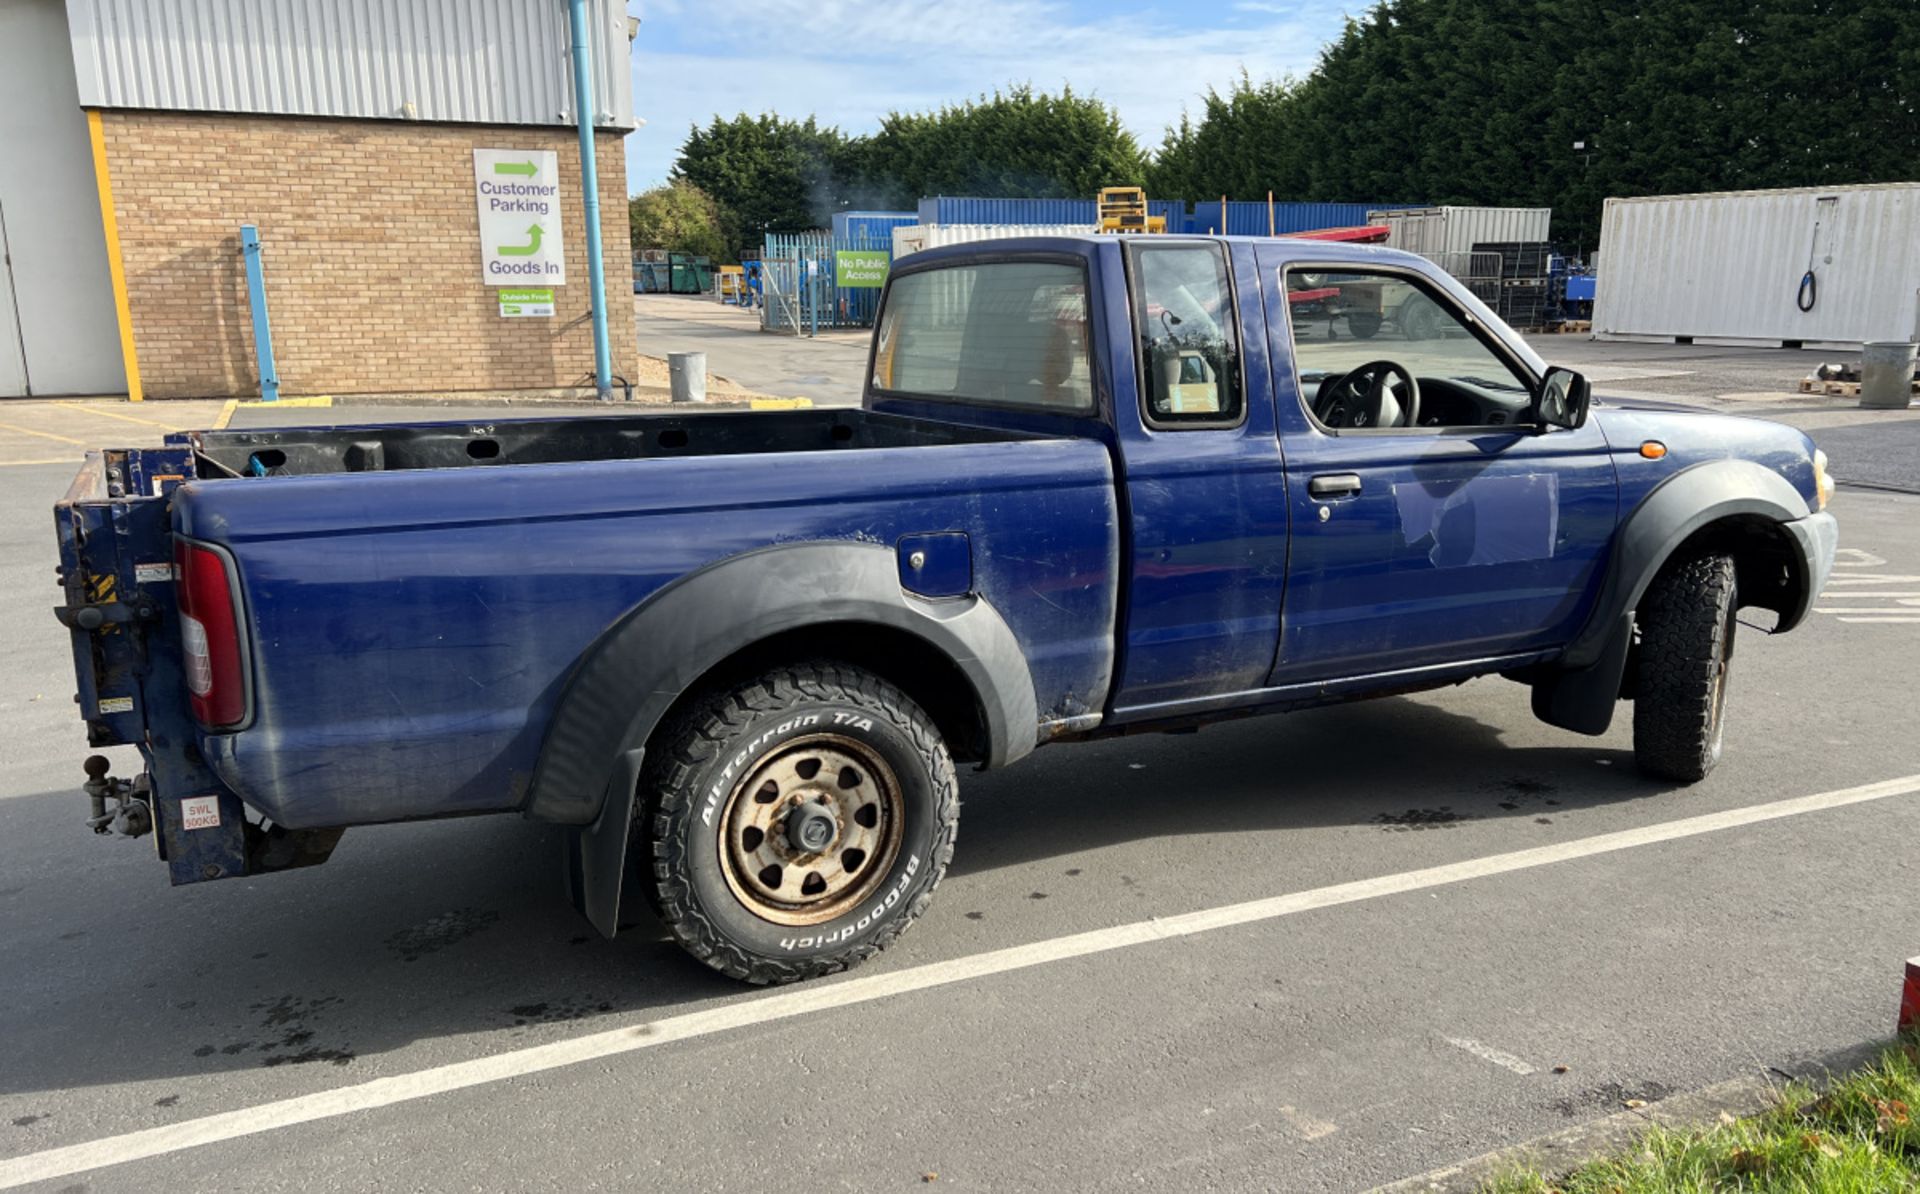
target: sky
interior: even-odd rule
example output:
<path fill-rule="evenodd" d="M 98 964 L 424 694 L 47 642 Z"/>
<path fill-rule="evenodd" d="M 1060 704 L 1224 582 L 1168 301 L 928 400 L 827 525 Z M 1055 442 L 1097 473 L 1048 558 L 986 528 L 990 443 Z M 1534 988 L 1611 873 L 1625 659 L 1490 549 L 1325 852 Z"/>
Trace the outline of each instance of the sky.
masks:
<path fill-rule="evenodd" d="M 1064 85 L 1109 102 L 1143 146 L 1155 147 L 1185 108 L 1197 117 L 1207 88 L 1228 89 L 1243 70 L 1257 80 L 1311 69 L 1323 45 L 1339 34 L 1346 12 L 1364 10 L 1367 0 L 1219 0 L 1211 4 L 1110 0 L 629 0 L 629 12 L 643 19 L 631 55 L 635 111 L 647 123 L 627 140 L 628 185 L 633 193 L 664 182 L 690 126 L 738 114 L 772 112 L 798 120 L 810 114 L 851 134 L 871 132 L 888 111 L 926 111 L 1021 82 L 1054 93 Z"/>

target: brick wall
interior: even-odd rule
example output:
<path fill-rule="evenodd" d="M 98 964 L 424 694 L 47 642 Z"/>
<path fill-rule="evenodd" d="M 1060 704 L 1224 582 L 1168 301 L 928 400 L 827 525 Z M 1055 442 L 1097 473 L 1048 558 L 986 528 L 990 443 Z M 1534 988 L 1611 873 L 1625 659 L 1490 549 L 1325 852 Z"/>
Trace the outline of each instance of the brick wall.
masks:
<path fill-rule="evenodd" d="M 114 111 L 102 115 L 142 379 L 149 397 L 225 397 L 257 394 L 258 382 L 238 228 L 247 222 L 260 228 L 277 367 L 284 395 L 539 389 L 592 384 L 593 352 L 577 134 L 563 129 L 510 128 L 253 116 Z M 558 153 L 567 284 L 556 289 L 553 318 L 501 318 L 493 288 L 482 284 L 472 158 L 474 148 L 545 149 Z M 635 346 L 623 144 L 617 135 L 601 134 L 597 142 L 610 331 L 615 373 L 630 373 Z"/>

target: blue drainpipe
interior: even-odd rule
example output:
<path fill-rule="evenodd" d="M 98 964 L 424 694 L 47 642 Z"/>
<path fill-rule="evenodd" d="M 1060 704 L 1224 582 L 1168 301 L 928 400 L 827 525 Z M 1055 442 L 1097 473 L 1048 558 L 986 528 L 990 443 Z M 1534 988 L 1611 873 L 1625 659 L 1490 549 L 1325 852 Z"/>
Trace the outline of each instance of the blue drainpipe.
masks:
<path fill-rule="evenodd" d="M 579 135 L 595 359 L 595 379 L 598 398 L 603 401 L 612 400 L 612 374 L 606 306 L 600 208 L 594 134 L 594 95 L 592 77 L 591 44 L 588 31 L 587 0 L 568 0 L 571 33 L 576 115 Z"/>
<path fill-rule="evenodd" d="M 250 309 L 260 380 L 261 401 L 274 402 L 279 399 L 279 382 L 273 346 L 264 280 L 261 245 L 256 224 L 241 225 L 240 242 L 248 288 Z"/>

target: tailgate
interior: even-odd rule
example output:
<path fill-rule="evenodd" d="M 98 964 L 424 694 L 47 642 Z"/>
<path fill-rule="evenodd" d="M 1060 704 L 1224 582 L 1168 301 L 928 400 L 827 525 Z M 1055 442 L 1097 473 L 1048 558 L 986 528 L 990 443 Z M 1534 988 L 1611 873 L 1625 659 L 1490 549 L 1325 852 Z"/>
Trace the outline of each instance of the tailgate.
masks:
<path fill-rule="evenodd" d="M 55 512 L 64 603 L 54 611 L 72 635 L 78 702 L 91 746 L 136 745 L 147 770 L 134 781 L 112 779 L 104 756 L 88 761 L 89 795 L 95 797 L 95 832 L 108 833 L 99 816 L 108 798 L 147 809 L 148 819 L 115 817 L 116 830 L 138 836 L 151 831 L 175 885 L 318 864 L 329 856 L 339 830 L 304 836 L 264 830 L 249 823 L 244 803 L 209 768 L 200 748 L 185 676 L 174 560 L 171 495 L 194 474 L 193 450 L 182 441 L 162 448 L 93 452 Z"/>
<path fill-rule="evenodd" d="M 72 635 L 79 709 L 88 726 L 90 746 L 140 744 L 145 738 L 146 713 L 142 688 L 153 663 L 146 638 L 158 628 L 172 608 L 172 549 L 168 494 L 193 473 L 189 448 L 92 451 L 65 497 L 54 508 L 60 555 L 58 574 L 65 601 L 54 612 Z"/>

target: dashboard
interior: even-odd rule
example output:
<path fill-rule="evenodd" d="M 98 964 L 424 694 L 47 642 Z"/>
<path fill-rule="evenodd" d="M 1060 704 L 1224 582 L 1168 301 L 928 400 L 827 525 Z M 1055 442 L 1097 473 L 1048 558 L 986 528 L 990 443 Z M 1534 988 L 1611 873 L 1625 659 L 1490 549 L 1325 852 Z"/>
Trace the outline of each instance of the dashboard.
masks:
<path fill-rule="evenodd" d="M 1514 382 L 1496 382 L 1485 379 L 1464 377 L 1419 376 L 1420 399 L 1419 426 L 1429 427 L 1510 425 L 1527 421 L 1532 397 Z M 1317 409 L 1323 388 L 1340 378 L 1340 374 L 1329 374 L 1322 377 L 1305 379 L 1305 395 L 1310 409 Z"/>

